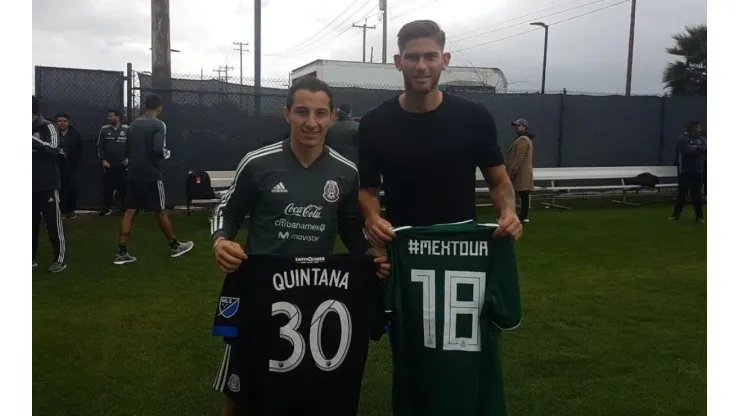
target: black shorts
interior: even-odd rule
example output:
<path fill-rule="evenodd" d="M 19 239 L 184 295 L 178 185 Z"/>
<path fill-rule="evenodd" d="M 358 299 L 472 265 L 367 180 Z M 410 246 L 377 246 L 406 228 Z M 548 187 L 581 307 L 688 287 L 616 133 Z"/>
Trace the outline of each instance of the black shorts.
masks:
<path fill-rule="evenodd" d="M 231 401 L 237 404 L 244 404 L 244 396 L 241 392 L 241 378 L 244 372 L 239 350 L 239 344 L 237 339 L 229 342 L 225 342 L 225 353 L 220 367 L 213 385 L 214 390 L 224 393 Z"/>
<path fill-rule="evenodd" d="M 149 212 L 159 212 L 165 210 L 165 196 L 164 187 L 162 181 L 128 181 L 124 208 L 127 209 L 141 210 Z"/>

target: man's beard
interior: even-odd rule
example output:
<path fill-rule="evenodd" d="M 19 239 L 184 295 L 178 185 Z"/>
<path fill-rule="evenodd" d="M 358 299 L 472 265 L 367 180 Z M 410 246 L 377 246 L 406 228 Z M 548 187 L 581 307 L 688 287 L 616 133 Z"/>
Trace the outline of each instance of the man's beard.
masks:
<path fill-rule="evenodd" d="M 429 81 L 428 86 L 422 89 L 418 89 L 413 87 L 413 75 L 408 76 L 404 72 L 404 85 L 406 91 L 418 93 L 422 94 L 426 94 L 434 90 L 438 85 L 441 74 L 437 74 L 431 73 L 429 76 Z"/>

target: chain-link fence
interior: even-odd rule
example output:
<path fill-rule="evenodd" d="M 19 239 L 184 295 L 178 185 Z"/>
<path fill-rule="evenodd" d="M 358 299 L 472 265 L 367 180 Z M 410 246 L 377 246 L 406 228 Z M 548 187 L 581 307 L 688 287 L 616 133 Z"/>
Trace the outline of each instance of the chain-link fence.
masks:
<path fill-rule="evenodd" d="M 536 91 L 520 91 L 508 89 L 505 93 L 477 88 L 473 86 L 448 85 L 445 91 L 482 103 L 493 114 L 501 147 L 504 152 L 515 138 L 509 122 L 522 117 L 529 121 L 535 144 L 535 167 L 587 166 L 669 165 L 673 163 L 673 144 L 688 121 L 706 122 L 706 97 L 626 96 L 610 94 L 558 91 L 542 94 Z M 126 107 L 130 119 L 139 116 L 144 96 L 153 93 L 163 96 L 166 104 L 162 117 L 168 126 L 168 146 L 172 151 L 172 157 L 164 166 L 168 205 L 184 203 L 184 180 L 189 170 L 233 170 L 245 153 L 289 136 L 289 129 L 282 116 L 290 81 L 263 79 L 258 91 L 252 79 L 240 79 L 232 74 L 175 76 L 168 80 L 155 82 L 150 73 L 133 71 L 129 67 Z M 93 138 L 105 120 L 108 108 L 123 108 L 123 73 L 116 72 L 37 67 L 36 91 L 45 112 L 66 111 L 86 138 Z M 353 116 L 361 116 L 381 102 L 400 93 L 399 87 L 383 85 L 355 85 L 331 83 L 335 103 L 350 103 L 353 108 Z M 85 152 L 91 169 L 83 184 L 96 190 L 87 191 L 84 205 L 99 204 L 100 173 L 93 149 Z"/>
<path fill-rule="evenodd" d="M 108 110 L 124 110 L 124 74 L 120 71 L 111 71 L 35 66 L 35 96 L 39 99 L 41 114 L 53 121 L 56 114 L 65 113 L 70 116 L 70 124 L 81 133 L 83 140 L 83 152 L 80 164 L 78 205 L 83 208 L 94 208 L 100 206 L 102 195 L 102 168 L 97 156 L 96 141 L 99 130 L 107 121 Z"/>

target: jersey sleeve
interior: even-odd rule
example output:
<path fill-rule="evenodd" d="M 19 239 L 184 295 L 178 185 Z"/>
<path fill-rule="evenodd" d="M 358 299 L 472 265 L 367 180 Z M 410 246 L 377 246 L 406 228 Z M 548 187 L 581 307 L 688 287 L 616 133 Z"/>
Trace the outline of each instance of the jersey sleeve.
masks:
<path fill-rule="evenodd" d="M 379 161 L 380 153 L 377 148 L 378 138 L 375 133 L 376 129 L 375 120 L 371 117 L 363 117 L 359 124 L 357 135 L 357 140 L 359 145 L 358 152 L 358 166 L 360 181 L 359 188 L 376 188 L 380 186 L 381 182 L 381 175 Z"/>
<path fill-rule="evenodd" d="M 513 244 L 511 238 L 494 239 L 493 273 L 488 278 L 486 294 L 486 303 L 488 307 L 488 316 L 499 329 L 508 330 L 517 328 L 522 320 L 518 272 Z"/>
<path fill-rule="evenodd" d="M 486 168 L 504 165 L 504 159 L 498 141 L 496 124 L 490 112 L 481 104 L 476 104 L 478 109 L 476 115 L 478 130 L 474 135 L 475 145 L 476 164 L 482 170 Z"/>
<path fill-rule="evenodd" d="M 241 225 L 246 215 L 251 211 L 253 204 L 255 192 L 255 179 L 249 164 L 252 154 L 248 153 L 240 163 L 237 168 L 234 180 L 227 192 L 222 197 L 220 203 L 216 206 L 212 220 L 211 228 L 212 240 L 215 241 L 218 237 L 222 237 L 228 240 L 233 240 L 236 236 Z"/>
<path fill-rule="evenodd" d="M 164 122 L 158 120 L 158 122 L 154 123 L 153 130 L 154 128 L 153 137 L 153 147 L 152 151 L 157 158 L 167 159 L 168 157 L 166 146 L 166 126 Z"/>
<path fill-rule="evenodd" d="M 212 335 L 222 337 L 226 339 L 238 337 L 241 316 L 240 312 L 241 306 L 241 281 L 245 279 L 243 266 L 236 271 L 227 275 L 224 280 L 217 305 L 212 330 Z"/>

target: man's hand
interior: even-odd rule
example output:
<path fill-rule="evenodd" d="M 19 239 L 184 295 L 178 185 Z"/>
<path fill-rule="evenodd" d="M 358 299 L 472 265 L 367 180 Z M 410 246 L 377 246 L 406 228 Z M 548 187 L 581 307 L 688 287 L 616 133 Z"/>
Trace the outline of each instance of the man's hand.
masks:
<path fill-rule="evenodd" d="M 519 239 L 523 234 L 523 230 L 521 222 L 515 212 L 511 211 L 502 212 L 498 220 L 498 226 L 494 233 L 494 237 L 498 238 L 501 237 L 511 237 L 515 240 Z"/>
<path fill-rule="evenodd" d="M 124 166 L 128 166 L 129 159 L 127 157 L 125 160 L 124 158 L 123 165 Z"/>
<path fill-rule="evenodd" d="M 110 168 L 111 166 L 107 160 L 103 160 L 102 162 L 102 166 L 105 168 Z"/>
<path fill-rule="evenodd" d="M 368 238 L 373 245 L 379 248 L 384 248 L 386 244 L 396 237 L 392 229 L 392 225 L 379 215 L 375 214 L 364 223 L 368 234 Z"/>
<path fill-rule="evenodd" d="M 381 279 L 386 279 L 390 274 L 391 265 L 390 264 L 387 255 L 384 250 L 380 250 L 376 248 L 370 248 L 367 253 L 369 255 L 374 257 L 374 262 L 377 266 L 377 270 L 376 275 Z"/>
<path fill-rule="evenodd" d="M 214 244 L 214 253 L 217 265 L 224 273 L 230 273 L 238 269 L 238 268 L 243 261 L 247 259 L 247 255 L 238 243 L 219 237 Z"/>

